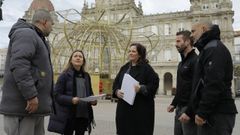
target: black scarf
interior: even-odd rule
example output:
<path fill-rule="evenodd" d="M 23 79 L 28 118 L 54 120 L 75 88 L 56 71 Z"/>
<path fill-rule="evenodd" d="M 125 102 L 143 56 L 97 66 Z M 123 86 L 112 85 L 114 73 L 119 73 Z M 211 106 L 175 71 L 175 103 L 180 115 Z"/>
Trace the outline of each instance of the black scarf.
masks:
<path fill-rule="evenodd" d="M 213 25 L 209 31 L 207 31 L 204 33 L 202 35 L 199 39 L 194 45 L 196 48 L 197 46 L 197 49 L 201 52 L 203 48 L 207 45 L 208 41 L 209 43 L 210 41 L 215 39 L 220 40 L 220 30 L 218 25 Z"/>

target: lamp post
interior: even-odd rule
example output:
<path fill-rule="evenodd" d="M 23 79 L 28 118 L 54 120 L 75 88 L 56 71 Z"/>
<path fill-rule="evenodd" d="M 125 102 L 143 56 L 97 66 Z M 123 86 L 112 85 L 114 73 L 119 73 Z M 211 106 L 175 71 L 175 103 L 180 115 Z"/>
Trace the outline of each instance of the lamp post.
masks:
<path fill-rule="evenodd" d="M 2 13 L 2 7 L 1 9 L 3 2 L 3 0 L 0 0 L 0 21 L 3 20 Z"/>

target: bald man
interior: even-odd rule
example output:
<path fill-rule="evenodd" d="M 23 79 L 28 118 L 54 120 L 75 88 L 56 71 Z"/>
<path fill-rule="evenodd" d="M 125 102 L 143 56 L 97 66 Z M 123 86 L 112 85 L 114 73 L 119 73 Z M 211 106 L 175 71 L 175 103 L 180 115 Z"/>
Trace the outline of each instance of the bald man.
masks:
<path fill-rule="evenodd" d="M 192 109 L 195 113 L 195 122 L 198 126 L 198 135 L 231 135 L 235 122 L 235 116 L 237 111 L 231 91 L 231 84 L 233 77 L 233 67 L 232 58 L 230 53 L 226 46 L 220 41 L 220 30 L 218 25 L 214 25 L 209 22 L 200 22 L 193 25 L 191 31 L 192 32 L 191 36 L 194 42 L 194 46 L 199 50 L 200 54 L 196 64 L 193 82 L 193 93 L 191 103 Z"/>

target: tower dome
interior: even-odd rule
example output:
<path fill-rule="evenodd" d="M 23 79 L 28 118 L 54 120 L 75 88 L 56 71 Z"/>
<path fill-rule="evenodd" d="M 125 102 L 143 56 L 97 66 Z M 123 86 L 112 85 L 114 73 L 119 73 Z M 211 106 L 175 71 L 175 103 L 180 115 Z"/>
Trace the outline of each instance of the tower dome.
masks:
<path fill-rule="evenodd" d="M 29 22 L 31 22 L 32 17 L 35 11 L 39 9 L 44 9 L 50 12 L 52 16 L 53 20 L 55 23 L 58 22 L 57 15 L 56 15 L 54 7 L 51 1 L 49 0 L 33 0 L 30 6 L 26 12 L 25 10 L 25 15 L 22 17 L 25 19 Z"/>
<path fill-rule="evenodd" d="M 33 1 L 30 6 L 29 9 L 30 10 L 32 10 L 45 9 L 51 12 L 52 11 L 54 11 L 54 7 L 50 0 L 33 0 Z"/>

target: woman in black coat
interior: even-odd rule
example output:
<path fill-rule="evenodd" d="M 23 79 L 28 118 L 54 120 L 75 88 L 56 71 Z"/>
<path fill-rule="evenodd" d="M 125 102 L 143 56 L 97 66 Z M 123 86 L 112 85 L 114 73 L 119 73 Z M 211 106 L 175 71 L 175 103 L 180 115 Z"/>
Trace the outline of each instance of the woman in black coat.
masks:
<path fill-rule="evenodd" d="M 116 111 L 116 126 L 118 135 L 153 135 L 154 127 L 154 98 L 157 90 L 159 86 L 159 79 L 157 74 L 149 64 L 146 58 L 146 48 L 138 43 L 134 43 L 130 45 L 129 56 L 129 62 L 122 66 L 120 70 L 115 79 L 113 86 L 113 97 L 119 98 Z M 125 73 L 129 74 L 139 82 L 139 86 L 135 86 L 136 97 L 133 105 L 129 104 L 122 99 L 124 95 L 123 91 L 121 89 L 122 80 Z"/>
<path fill-rule="evenodd" d="M 93 115 L 92 105 L 96 105 L 97 103 L 96 101 L 92 102 L 85 102 L 80 100 L 80 98 L 89 96 L 93 95 L 91 84 L 91 80 L 89 75 L 84 69 L 86 61 L 83 52 L 79 50 L 75 50 L 70 57 L 67 67 L 63 73 L 59 77 L 55 86 L 56 111 L 55 115 L 50 116 L 50 119 L 48 129 L 50 131 L 55 132 L 66 135 L 73 135 L 73 132 L 75 132 L 75 135 L 83 135 L 88 130 L 90 135 L 91 129 L 91 123 L 94 124 Z"/>

